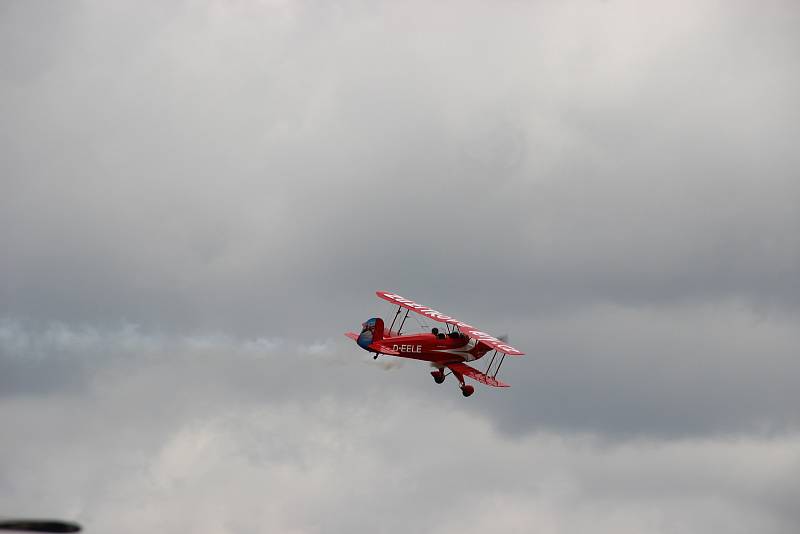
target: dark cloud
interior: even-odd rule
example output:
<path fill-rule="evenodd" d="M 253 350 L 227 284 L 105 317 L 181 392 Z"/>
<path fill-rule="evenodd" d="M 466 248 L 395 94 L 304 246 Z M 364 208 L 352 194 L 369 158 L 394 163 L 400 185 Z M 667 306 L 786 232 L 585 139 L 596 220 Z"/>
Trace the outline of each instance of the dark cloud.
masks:
<path fill-rule="evenodd" d="M 707 13 L 667 8 L 644 19 L 667 17 L 672 24 L 647 29 L 620 5 L 597 6 L 593 12 L 610 26 L 603 29 L 578 18 L 575 28 L 558 28 L 570 18 L 560 10 L 519 6 L 493 11 L 486 26 L 467 16 L 457 24 L 464 32 L 440 32 L 450 21 L 445 8 L 434 10 L 423 24 L 398 14 L 346 6 L 323 22 L 315 6 L 292 4 L 241 13 L 235 8 L 171 11 L 155 7 L 133 10 L 95 6 L 67 19 L 45 73 L 23 85 L 8 83 L 4 103 L 15 129 L 3 169 L 9 183 L 2 238 L 9 253 L 3 302 L 8 312 L 60 320 L 67 316 L 92 321 L 110 317 L 186 327 L 226 325 L 256 336 L 269 324 L 280 334 L 290 320 L 319 302 L 335 302 L 367 287 L 397 286 L 438 298 L 481 288 L 518 313 L 582 306 L 587 300 L 636 304 L 743 297 L 755 305 L 797 308 L 800 249 L 794 229 L 798 224 L 793 94 L 798 84 L 781 17 L 731 11 Z M 759 23 L 748 40 L 736 38 L 752 15 Z M 559 22 L 554 28 L 540 27 L 542 16 Z M 472 6 L 472 13 L 489 15 L 488 7 Z"/>

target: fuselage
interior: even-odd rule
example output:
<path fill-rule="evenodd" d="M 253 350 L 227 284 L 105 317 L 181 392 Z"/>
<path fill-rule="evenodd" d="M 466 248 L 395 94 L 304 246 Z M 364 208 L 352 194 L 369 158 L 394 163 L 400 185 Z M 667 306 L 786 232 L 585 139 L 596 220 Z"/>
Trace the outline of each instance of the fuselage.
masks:
<path fill-rule="evenodd" d="M 458 333 L 446 334 L 420 333 L 396 336 L 389 336 L 382 339 L 381 343 L 391 349 L 399 352 L 402 357 L 438 363 L 472 361 L 480 358 L 492 349 L 489 346 Z"/>

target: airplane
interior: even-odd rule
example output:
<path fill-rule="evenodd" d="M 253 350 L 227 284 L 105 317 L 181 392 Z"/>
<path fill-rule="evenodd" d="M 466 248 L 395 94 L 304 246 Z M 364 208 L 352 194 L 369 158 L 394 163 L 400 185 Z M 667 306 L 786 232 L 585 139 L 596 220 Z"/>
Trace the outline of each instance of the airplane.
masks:
<path fill-rule="evenodd" d="M 464 377 L 468 377 L 480 383 L 493 387 L 511 387 L 496 378 L 498 372 L 506 356 L 522 356 L 524 353 L 507 344 L 504 339 L 494 337 L 472 326 L 394 293 L 378 290 L 375 295 L 399 307 L 390 326 L 386 330 L 382 317 L 372 318 L 363 323 L 361 333 L 347 332 L 346 336 L 354 340 L 362 348 L 374 354 L 375 359 L 381 354 L 426 361 L 436 368 L 431 374 L 437 384 L 443 383 L 446 377 L 445 368 L 456 377 L 464 398 L 474 394 L 474 386 L 465 383 Z M 411 311 L 445 325 L 444 333 L 434 326 L 430 332 L 402 334 L 402 329 Z M 464 363 L 479 359 L 494 350 L 490 363 L 484 373 Z M 392 330 L 403 308 L 406 312 L 397 331 Z M 492 366 L 499 352 L 503 355 L 492 373 Z"/>

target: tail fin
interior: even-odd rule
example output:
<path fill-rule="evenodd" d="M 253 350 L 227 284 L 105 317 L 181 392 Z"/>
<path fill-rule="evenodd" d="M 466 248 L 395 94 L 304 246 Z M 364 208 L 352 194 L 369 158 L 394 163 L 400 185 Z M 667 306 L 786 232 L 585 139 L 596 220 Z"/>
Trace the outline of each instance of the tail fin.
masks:
<path fill-rule="evenodd" d="M 362 324 L 362 330 L 357 340 L 358 345 L 365 349 L 373 343 L 381 341 L 384 336 L 384 321 L 380 318 L 372 318 Z"/>

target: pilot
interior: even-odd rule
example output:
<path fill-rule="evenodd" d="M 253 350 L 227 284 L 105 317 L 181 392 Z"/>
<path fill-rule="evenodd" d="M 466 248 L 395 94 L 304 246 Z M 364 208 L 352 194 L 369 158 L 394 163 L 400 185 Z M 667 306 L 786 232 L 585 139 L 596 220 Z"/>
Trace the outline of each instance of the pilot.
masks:
<path fill-rule="evenodd" d="M 433 329 L 432 327 L 431 333 L 435 335 L 438 335 L 439 330 L 437 329 L 439 328 L 434 327 Z"/>

